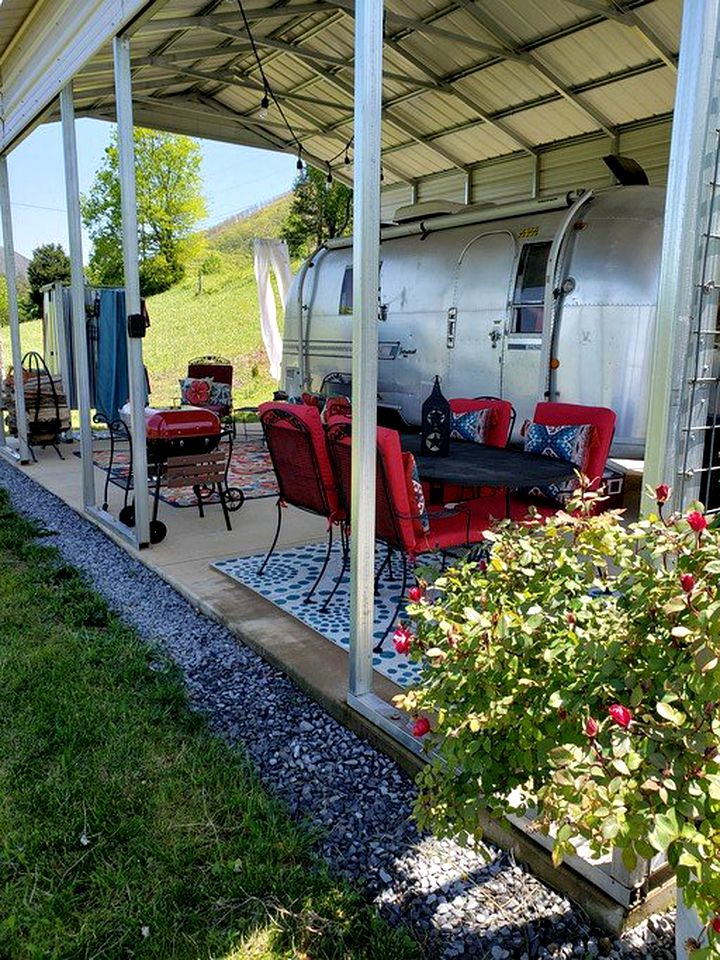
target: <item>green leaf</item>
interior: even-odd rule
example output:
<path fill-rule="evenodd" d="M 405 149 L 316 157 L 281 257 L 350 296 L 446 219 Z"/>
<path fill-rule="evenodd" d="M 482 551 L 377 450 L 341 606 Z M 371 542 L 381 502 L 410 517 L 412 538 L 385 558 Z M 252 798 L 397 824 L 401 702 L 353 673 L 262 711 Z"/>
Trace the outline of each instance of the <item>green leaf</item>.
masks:
<path fill-rule="evenodd" d="M 601 834 L 605 840 L 611 840 L 618 834 L 620 827 L 618 820 L 612 815 L 605 819 L 601 826 Z"/>
<path fill-rule="evenodd" d="M 662 852 L 666 851 L 669 845 L 680 836 L 681 830 L 676 811 L 672 808 L 666 813 L 656 815 L 653 828 L 648 837 L 651 844 L 658 850 Z"/>
<path fill-rule="evenodd" d="M 660 717 L 670 722 L 673 726 L 680 727 L 686 720 L 686 714 L 679 710 L 673 707 L 665 701 L 659 701 L 656 705 L 656 710 Z"/>

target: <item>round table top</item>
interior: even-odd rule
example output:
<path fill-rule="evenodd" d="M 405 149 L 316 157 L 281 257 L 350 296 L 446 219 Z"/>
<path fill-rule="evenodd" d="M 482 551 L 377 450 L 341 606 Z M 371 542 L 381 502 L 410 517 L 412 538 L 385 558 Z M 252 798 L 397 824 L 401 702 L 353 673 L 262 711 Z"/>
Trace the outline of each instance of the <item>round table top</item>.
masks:
<path fill-rule="evenodd" d="M 573 478 L 576 468 L 574 464 L 552 457 L 529 453 L 517 449 L 501 448 L 465 441 L 451 441 L 448 457 L 420 455 L 420 434 L 402 434 L 401 441 L 403 450 L 414 453 L 420 478 L 429 481 L 441 481 L 469 486 L 484 486 L 519 490 L 561 482 Z"/>

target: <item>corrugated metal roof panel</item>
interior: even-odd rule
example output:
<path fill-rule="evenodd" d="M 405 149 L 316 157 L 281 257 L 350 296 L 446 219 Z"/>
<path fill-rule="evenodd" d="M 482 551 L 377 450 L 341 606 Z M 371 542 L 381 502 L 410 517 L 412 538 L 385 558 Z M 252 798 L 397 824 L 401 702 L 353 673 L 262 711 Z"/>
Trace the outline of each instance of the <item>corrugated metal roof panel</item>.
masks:
<path fill-rule="evenodd" d="M 383 98 L 387 105 L 382 134 L 388 178 L 432 179 L 440 172 L 477 164 L 485 179 L 473 172 L 473 188 L 484 200 L 493 189 L 505 198 L 513 188 L 528 193 L 528 148 L 541 148 L 543 181 L 552 185 L 606 176 L 596 164 L 608 148 L 608 136 L 588 137 L 599 130 L 669 112 L 675 91 L 672 67 L 653 67 L 678 46 L 681 0 L 652 0 L 625 6 L 633 15 L 622 24 L 568 0 L 546 0 L 540 5 L 521 0 L 487 0 L 471 5 L 455 0 L 387 0 Z M 134 75 L 146 118 L 153 102 L 165 100 L 158 108 L 158 122 L 171 123 L 172 111 L 188 101 L 183 127 L 202 130 L 203 116 L 194 97 L 204 96 L 208 136 L 231 130 L 235 142 L 263 139 L 279 149 L 296 150 L 296 145 L 272 106 L 265 132 L 257 125 L 258 90 L 262 82 L 235 0 L 167 0 L 133 38 Z M 318 10 L 307 7 L 308 0 L 291 0 L 281 7 L 273 0 L 249 0 L 247 8 L 266 74 L 296 132 L 306 131 L 307 148 L 321 164 L 338 154 L 352 136 L 354 8 L 345 0 Z M 89 111 L 99 101 L 98 115 L 107 115 L 113 92 L 110 42 L 83 68 L 78 87 L 88 93 L 81 105 Z M 664 176 L 668 126 L 656 123 L 630 138 L 622 131 L 620 144 L 635 143 L 658 176 Z M 4 0 L 2 12 L 32 8 L 31 0 Z M 636 29 L 644 24 L 664 48 Z M 161 66 L 148 62 L 151 53 L 166 58 Z M 571 148 L 564 140 L 583 138 Z M 231 82 L 235 70 L 243 87 Z M 222 110 L 240 113 L 236 120 Z M 560 140 L 557 149 L 542 148 Z"/>
<path fill-rule="evenodd" d="M 674 73 L 666 67 L 652 72 L 652 76 L 642 75 L 604 86 L 584 94 L 584 99 L 607 115 L 617 124 L 623 124 L 639 119 L 668 112 L 673 106 L 675 82 Z"/>

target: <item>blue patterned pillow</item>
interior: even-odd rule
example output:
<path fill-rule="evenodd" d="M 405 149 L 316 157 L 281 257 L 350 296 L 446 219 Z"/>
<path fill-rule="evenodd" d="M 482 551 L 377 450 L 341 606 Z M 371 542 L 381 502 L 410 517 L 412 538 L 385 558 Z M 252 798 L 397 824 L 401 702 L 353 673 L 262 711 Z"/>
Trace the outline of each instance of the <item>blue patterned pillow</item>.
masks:
<path fill-rule="evenodd" d="M 451 429 L 451 438 L 478 443 L 485 443 L 485 438 L 491 412 L 489 408 L 479 410 L 469 411 L 464 413 L 452 414 Z"/>
<path fill-rule="evenodd" d="M 546 425 L 530 421 L 527 427 L 524 444 L 525 452 L 556 458 L 576 465 L 581 472 L 586 469 L 593 429 L 593 425 Z M 573 479 L 559 484 L 551 484 L 546 487 L 535 487 L 528 492 L 532 495 L 545 497 L 564 505 L 577 487 L 577 480 Z"/>
<path fill-rule="evenodd" d="M 231 388 L 229 384 L 219 382 L 212 379 L 211 384 L 211 391 L 210 402 L 214 405 L 225 406 L 229 407 L 231 404 Z"/>

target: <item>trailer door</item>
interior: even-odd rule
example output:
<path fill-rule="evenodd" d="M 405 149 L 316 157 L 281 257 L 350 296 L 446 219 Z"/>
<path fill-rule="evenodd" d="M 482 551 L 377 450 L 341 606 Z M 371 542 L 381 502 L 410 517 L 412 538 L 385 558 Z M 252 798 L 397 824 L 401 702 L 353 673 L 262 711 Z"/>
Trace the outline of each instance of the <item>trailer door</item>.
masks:
<path fill-rule="evenodd" d="M 504 340 L 502 375 L 502 396 L 510 400 L 516 407 L 518 425 L 531 418 L 537 398 L 537 384 L 539 376 L 544 319 L 545 274 L 551 246 L 550 242 L 525 243 L 521 250 L 513 290 L 510 315 Z"/>
<path fill-rule="evenodd" d="M 508 230 L 496 230 L 474 237 L 463 249 L 457 264 L 452 303 L 448 311 L 447 330 L 448 364 L 448 382 L 444 392 L 450 397 L 500 396 L 502 387 L 503 340 L 508 321 L 509 291 L 515 257 L 515 238 Z"/>

